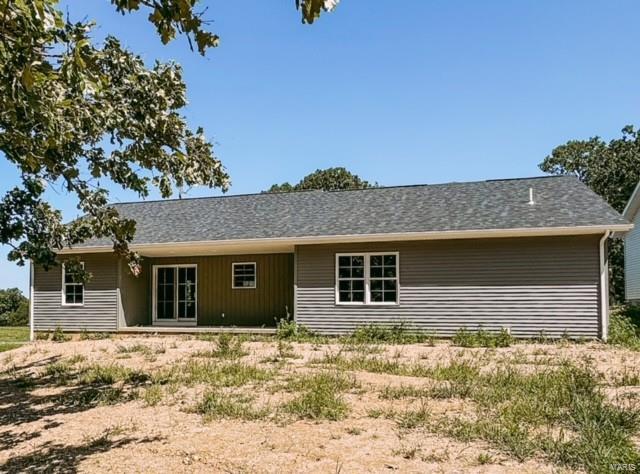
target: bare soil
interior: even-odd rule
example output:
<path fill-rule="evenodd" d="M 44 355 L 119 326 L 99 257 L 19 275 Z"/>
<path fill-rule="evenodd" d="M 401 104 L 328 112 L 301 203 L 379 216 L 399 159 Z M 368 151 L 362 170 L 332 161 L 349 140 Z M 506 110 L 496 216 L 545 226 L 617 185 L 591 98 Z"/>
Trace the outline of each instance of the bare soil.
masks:
<path fill-rule="evenodd" d="M 419 377 L 408 377 L 366 372 L 353 372 L 359 387 L 344 394 L 350 410 L 346 418 L 339 421 L 290 419 L 276 414 L 259 420 L 223 419 L 207 421 L 192 409 L 208 387 L 202 384 L 177 387 L 173 392 L 167 391 L 158 405 L 150 406 L 141 395 L 149 383 L 132 388 L 133 397 L 111 404 L 73 403 L 61 402 L 60 395 L 78 389 L 73 385 L 44 383 L 47 365 L 76 357 L 78 364 L 118 365 L 151 373 L 190 360 L 196 352 L 211 350 L 213 343 L 188 337 L 168 336 L 164 337 L 122 337 L 100 340 L 77 340 L 61 343 L 40 341 L 0 354 L 0 472 L 256 472 L 260 473 L 307 472 L 513 472 L 524 473 L 559 472 L 559 468 L 537 458 L 520 462 L 482 442 L 465 443 L 423 430 L 402 430 L 393 420 L 371 416 L 372 410 L 406 406 L 416 401 L 381 399 L 380 391 L 389 386 L 421 386 L 426 382 Z M 472 360 L 488 370 L 499 364 L 509 364 L 525 371 L 567 360 L 577 363 L 588 363 L 608 380 L 607 394 L 614 402 L 622 393 L 637 392 L 639 387 L 620 387 L 615 381 L 638 371 L 640 354 L 595 343 L 577 344 L 519 344 L 503 349 L 463 349 L 439 341 L 434 347 L 424 344 L 379 346 L 377 357 L 389 357 L 403 362 L 433 366 L 455 360 Z M 284 389 L 288 377 L 315 371 L 313 361 L 344 349 L 338 344 L 292 343 L 293 357 L 279 358 L 277 340 L 242 343 L 246 353 L 238 361 L 275 371 L 279 375 L 267 383 L 254 382 L 234 389 L 256 397 L 255 404 L 278 407 L 295 395 Z M 429 400 L 429 409 L 435 413 L 464 415 L 466 401 L 453 399 Z M 147 347 L 146 351 L 127 352 L 126 347 Z"/>

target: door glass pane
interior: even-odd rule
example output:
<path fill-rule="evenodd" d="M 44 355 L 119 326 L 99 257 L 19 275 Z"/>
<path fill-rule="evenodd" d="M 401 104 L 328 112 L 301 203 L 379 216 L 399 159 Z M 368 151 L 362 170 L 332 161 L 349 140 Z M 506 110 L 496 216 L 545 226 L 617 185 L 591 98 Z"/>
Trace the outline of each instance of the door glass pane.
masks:
<path fill-rule="evenodd" d="M 178 318 L 195 318 L 196 298 L 196 269 L 192 267 L 186 268 L 178 268 Z"/>
<path fill-rule="evenodd" d="M 175 319 L 175 301 L 174 297 L 175 293 L 175 287 L 174 283 L 175 277 L 175 268 L 157 268 L 157 286 L 156 291 L 157 299 L 156 306 L 158 319 Z"/>

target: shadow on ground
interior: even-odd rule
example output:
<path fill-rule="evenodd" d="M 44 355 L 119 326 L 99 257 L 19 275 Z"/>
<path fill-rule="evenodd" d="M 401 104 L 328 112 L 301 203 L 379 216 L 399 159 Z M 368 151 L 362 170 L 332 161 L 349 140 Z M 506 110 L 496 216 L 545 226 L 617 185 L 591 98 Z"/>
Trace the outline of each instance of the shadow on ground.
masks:
<path fill-rule="evenodd" d="M 115 441 L 107 435 L 76 445 L 68 445 L 50 442 L 44 444 L 36 450 L 21 456 L 15 456 L 0 466 L 0 472 L 13 473 L 77 473 L 81 462 L 94 454 L 102 453 L 128 445 L 148 443 L 158 441 L 163 438 L 157 437 L 148 437 L 140 438 L 126 437 Z"/>

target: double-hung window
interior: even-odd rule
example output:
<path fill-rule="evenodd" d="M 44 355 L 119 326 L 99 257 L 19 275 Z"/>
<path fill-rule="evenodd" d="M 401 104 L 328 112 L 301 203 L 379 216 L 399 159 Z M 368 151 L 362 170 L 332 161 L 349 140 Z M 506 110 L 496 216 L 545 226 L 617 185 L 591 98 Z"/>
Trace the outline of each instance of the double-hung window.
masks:
<path fill-rule="evenodd" d="M 62 301 L 63 305 L 80 306 L 84 304 L 84 284 L 78 273 L 69 268 L 63 263 L 62 266 Z M 84 267 L 84 263 L 79 263 L 83 269 Z"/>
<path fill-rule="evenodd" d="M 341 304 L 397 304 L 399 300 L 398 294 L 398 252 L 381 252 L 379 253 L 368 253 L 336 254 L 336 303 Z"/>

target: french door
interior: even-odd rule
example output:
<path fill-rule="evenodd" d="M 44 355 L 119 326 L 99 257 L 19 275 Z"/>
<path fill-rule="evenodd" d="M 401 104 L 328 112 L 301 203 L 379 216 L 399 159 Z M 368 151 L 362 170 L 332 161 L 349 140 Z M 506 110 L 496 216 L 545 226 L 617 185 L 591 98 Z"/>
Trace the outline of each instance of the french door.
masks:
<path fill-rule="evenodd" d="M 195 321 L 197 314 L 197 265 L 158 265 L 153 267 L 154 273 L 154 295 L 153 308 L 154 320 L 159 321 L 186 320 Z"/>

